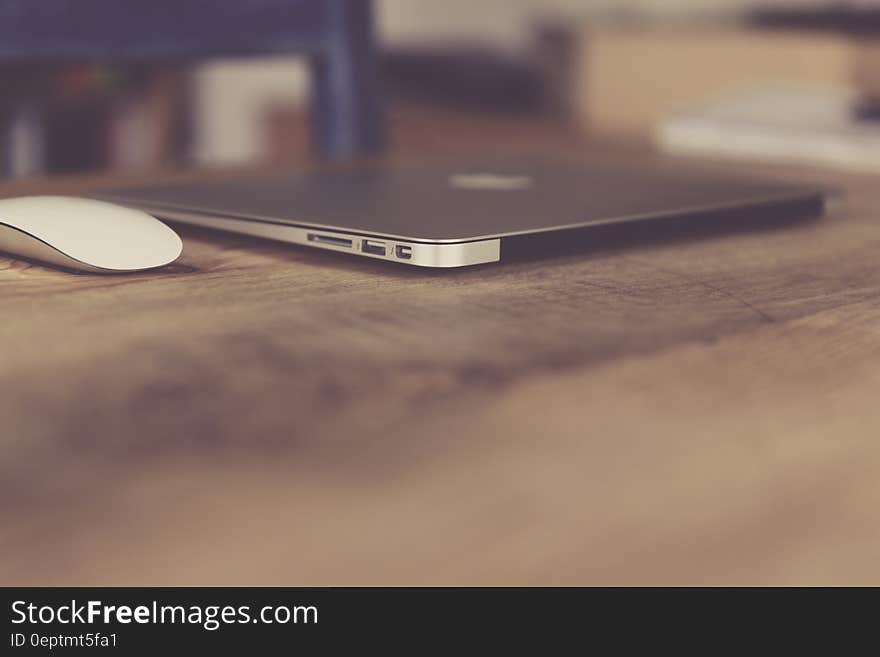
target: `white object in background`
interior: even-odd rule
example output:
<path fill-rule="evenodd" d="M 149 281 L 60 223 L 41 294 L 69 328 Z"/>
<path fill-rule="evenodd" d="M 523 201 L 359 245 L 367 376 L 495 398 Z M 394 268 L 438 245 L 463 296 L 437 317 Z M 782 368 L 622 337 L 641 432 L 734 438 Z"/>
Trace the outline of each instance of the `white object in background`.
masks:
<path fill-rule="evenodd" d="M 193 101 L 194 157 L 199 164 L 216 165 L 232 165 L 253 162 L 263 158 L 269 151 L 264 120 L 269 109 L 277 104 L 302 105 L 308 93 L 308 79 L 305 57 L 282 56 L 254 58 L 213 60 L 196 67 L 193 76 Z"/>
<path fill-rule="evenodd" d="M 36 106 L 28 104 L 21 104 L 12 111 L 7 120 L 7 136 L 6 169 L 5 174 L 13 178 L 37 175 L 44 173 L 45 165 L 45 130 L 42 114 Z"/>
<path fill-rule="evenodd" d="M 101 273 L 138 271 L 162 266 L 174 261 L 182 252 L 182 242 L 176 233 L 157 219 L 142 211 L 91 199 L 54 196 L 33 196 L 0 200 L 0 251 L 68 268 Z"/>
<path fill-rule="evenodd" d="M 735 158 L 805 164 L 816 164 L 859 169 L 869 171 L 880 171 L 880 123 L 855 119 L 852 113 L 856 96 L 847 91 L 826 89 L 820 90 L 780 86 L 756 91 L 690 111 L 679 113 L 662 122 L 655 131 L 656 141 L 663 150 L 675 153 L 693 153 Z"/>

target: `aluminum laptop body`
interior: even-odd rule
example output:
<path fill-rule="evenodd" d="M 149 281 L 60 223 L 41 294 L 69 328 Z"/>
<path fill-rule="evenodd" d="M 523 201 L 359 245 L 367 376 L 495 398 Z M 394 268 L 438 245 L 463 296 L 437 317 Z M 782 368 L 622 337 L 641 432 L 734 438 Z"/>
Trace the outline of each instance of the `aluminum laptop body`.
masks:
<path fill-rule="evenodd" d="M 490 263 L 521 256 L 541 255 L 602 242 L 611 234 L 623 235 L 625 239 L 658 239 L 687 230 L 730 230 L 816 217 L 825 210 L 824 192 L 742 177 L 697 174 L 654 168 L 637 169 L 631 166 L 540 162 L 434 165 L 396 167 L 375 165 L 197 183 L 144 187 L 99 194 L 100 198 L 144 209 L 163 219 L 409 265 L 444 268 Z"/>

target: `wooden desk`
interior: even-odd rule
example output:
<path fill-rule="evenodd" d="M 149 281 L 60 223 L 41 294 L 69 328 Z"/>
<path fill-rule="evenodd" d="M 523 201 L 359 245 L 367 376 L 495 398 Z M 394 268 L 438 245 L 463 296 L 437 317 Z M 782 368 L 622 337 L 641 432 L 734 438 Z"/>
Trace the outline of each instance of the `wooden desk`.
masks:
<path fill-rule="evenodd" d="M 876 177 L 768 170 L 774 176 L 841 185 L 849 192 L 849 214 L 791 228 L 455 271 L 427 272 L 185 228 L 185 254 L 163 272 L 132 276 L 76 276 L 8 259 L 0 261 L 0 505 L 0 581 L 4 584 L 746 584 L 880 584 L 880 186 Z M 458 124 L 459 150 L 499 148 L 514 133 L 519 147 L 565 150 L 568 137 L 551 128 L 474 120 Z M 0 187 L 2 195 L 93 187 L 97 181 L 71 180 Z M 433 138 L 414 125 L 415 148 Z"/>

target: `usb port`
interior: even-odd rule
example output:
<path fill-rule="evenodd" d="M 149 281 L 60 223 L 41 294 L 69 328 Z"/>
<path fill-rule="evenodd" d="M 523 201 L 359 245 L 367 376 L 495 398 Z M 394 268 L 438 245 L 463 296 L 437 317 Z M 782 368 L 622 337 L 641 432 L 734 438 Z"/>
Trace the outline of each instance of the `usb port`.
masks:
<path fill-rule="evenodd" d="M 348 239 L 319 234 L 309 233 L 307 237 L 310 242 L 315 242 L 315 243 L 331 245 L 339 247 L 352 248 L 352 240 Z"/>
<path fill-rule="evenodd" d="M 403 259 L 407 259 L 407 260 L 412 258 L 412 246 L 397 245 L 395 248 L 395 254 L 397 258 Z"/>
<path fill-rule="evenodd" d="M 373 240 L 363 239 L 361 247 L 362 252 L 369 254 L 384 256 L 386 255 L 386 244 L 383 242 Z"/>

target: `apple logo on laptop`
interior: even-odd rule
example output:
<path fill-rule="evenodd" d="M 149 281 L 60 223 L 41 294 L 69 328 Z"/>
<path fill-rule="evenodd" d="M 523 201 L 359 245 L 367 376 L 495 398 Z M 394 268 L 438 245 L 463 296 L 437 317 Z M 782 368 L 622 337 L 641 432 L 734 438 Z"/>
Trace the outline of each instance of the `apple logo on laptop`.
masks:
<path fill-rule="evenodd" d="M 456 173 L 449 176 L 448 182 L 449 186 L 455 189 L 501 191 L 510 191 L 528 189 L 533 185 L 533 178 L 527 175 L 511 174 L 503 174 L 486 172 L 478 173 Z"/>

